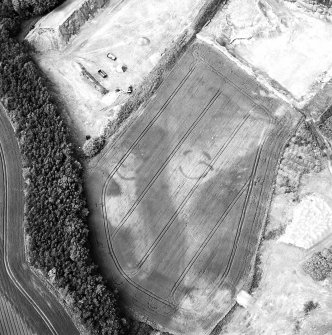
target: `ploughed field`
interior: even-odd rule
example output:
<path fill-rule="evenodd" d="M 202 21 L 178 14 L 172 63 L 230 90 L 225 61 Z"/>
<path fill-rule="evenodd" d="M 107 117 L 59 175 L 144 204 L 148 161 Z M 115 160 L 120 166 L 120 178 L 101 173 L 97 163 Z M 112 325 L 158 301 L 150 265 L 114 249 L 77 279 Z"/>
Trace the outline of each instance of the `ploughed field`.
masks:
<path fill-rule="evenodd" d="M 87 177 L 93 249 L 104 276 L 117 285 L 130 311 L 175 334 L 208 334 L 234 303 L 234 295 L 246 284 L 253 262 L 272 187 L 277 162 L 283 144 L 297 123 L 299 116 L 281 102 L 269 96 L 268 92 L 224 56 L 201 44 L 195 43 L 182 57 L 145 109 L 133 116 L 121 133 L 98 157 L 91 162 Z"/>

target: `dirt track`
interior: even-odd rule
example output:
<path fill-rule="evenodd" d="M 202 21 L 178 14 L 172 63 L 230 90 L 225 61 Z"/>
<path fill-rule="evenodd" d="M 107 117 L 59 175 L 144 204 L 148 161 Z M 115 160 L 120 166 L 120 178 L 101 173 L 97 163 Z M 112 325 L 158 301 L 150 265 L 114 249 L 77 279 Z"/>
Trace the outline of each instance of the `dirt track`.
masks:
<path fill-rule="evenodd" d="M 90 221 L 96 258 L 105 277 L 119 285 L 127 299 L 127 304 L 137 313 L 157 323 L 165 329 L 178 334 L 208 334 L 215 325 L 234 303 L 234 295 L 243 285 L 249 274 L 273 180 L 274 173 L 281 148 L 298 119 L 297 115 L 271 96 L 261 87 L 224 57 L 207 47 L 196 43 L 182 58 L 141 115 L 134 118 L 113 143 L 108 146 L 96 160 L 92 161 L 87 186 L 89 191 Z"/>
<path fill-rule="evenodd" d="M 33 331 L 39 335 L 55 334 L 62 335 L 67 334 L 74 335 L 79 333 L 69 317 L 62 307 L 55 298 L 42 283 L 40 279 L 33 274 L 29 269 L 24 257 L 23 228 L 23 203 L 24 205 L 21 159 L 16 139 L 12 128 L 0 104 L 0 218 L 0 236 L 1 240 L 0 255 L 0 289 L 31 329 Z M 9 334 L 16 334 L 15 329 L 11 329 Z"/>

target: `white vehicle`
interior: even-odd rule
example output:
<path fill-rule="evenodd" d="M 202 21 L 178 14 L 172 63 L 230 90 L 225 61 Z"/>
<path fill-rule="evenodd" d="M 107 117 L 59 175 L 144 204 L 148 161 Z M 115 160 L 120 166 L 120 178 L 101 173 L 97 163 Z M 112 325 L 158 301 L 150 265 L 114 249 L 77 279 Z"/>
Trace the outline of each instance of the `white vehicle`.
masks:
<path fill-rule="evenodd" d="M 118 58 L 113 54 L 111 53 L 108 53 L 107 56 L 108 58 L 114 61 Z"/>
<path fill-rule="evenodd" d="M 101 69 L 100 70 L 99 68 L 98 73 L 102 78 L 107 78 L 107 76 L 106 72 Z"/>
<path fill-rule="evenodd" d="M 127 90 L 127 93 L 130 94 L 133 92 L 133 87 L 134 86 L 130 85 Z"/>

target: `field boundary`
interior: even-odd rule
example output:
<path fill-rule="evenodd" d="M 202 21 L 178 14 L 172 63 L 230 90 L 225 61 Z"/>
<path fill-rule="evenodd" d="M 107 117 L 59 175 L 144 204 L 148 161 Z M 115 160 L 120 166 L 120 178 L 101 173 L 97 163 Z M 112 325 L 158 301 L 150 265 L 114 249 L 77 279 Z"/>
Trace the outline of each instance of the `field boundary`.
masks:
<path fill-rule="evenodd" d="M 210 46 L 216 50 L 221 53 L 233 62 L 250 76 L 252 77 L 259 83 L 265 87 L 270 91 L 272 91 L 275 95 L 288 104 L 297 106 L 294 99 L 289 97 L 290 93 L 283 87 L 279 84 L 275 83 L 278 88 L 275 88 L 272 83 L 274 81 L 266 75 L 264 76 L 259 73 L 258 74 L 258 70 L 254 70 L 250 65 L 238 58 L 231 54 L 228 50 L 213 39 L 206 35 L 199 32 L 196 36 L 198 40 Z"/>
<path fill-rule="evenodd" d="M 105 206 L 103 206 L 104 228 L 109 251 L 112 255 L 112 257 L 117 268 L 126 281 L 138 289 L 151 297 L 163 302 L 169 306 L 175 308 L 175 304 L 156 296 L 151 292 L 142 287 L 135 282 L 132 281 L 130 275 L 133 273 L 128 274 L 123 270 L 117 258 L 111 241 L 116 235 L 118 231 L 124 223 L 120 223 L 116 230 L 110 235 L 107 223 L 107 214 Z M 101 203 L 105 203 L 105 197 L 107 185 L 123 162 L 129 155 L 132 149 L 141 139 L 152 125 L 151 120 L 130 147 L 118 162 L 113 170 L 108 176 L 104 184 L 101 199 Z M 251 96 L 247 94 L 246 90 L 242 89 L 236 84 L 218 71 L 208 62 L 204 60 L 204 63 L 214 70 L 215 73 L 219 76 L 226 79 L 234 88 L 243 94 L 252 102 L 255 107 L 253 108 L 263 112 L 268 116 L 271 126 L 275 121 L 275 117 L 274 119 L 265 106 L 260 106 L 255 102 Z M 187 73 L 180 83 L 175 89 L 169 97 L 174 97 L 180 86 L 185 80 L 187 80 L 198 64 L 196 59 L 196 64 L 191 67 L 190 74 Z M 252 172 L 248 180 L 243 187 L 242 194 L 245 190 L 247 186 L 253 186 L 253 180 L 252 176 L 256 173 Z M 261 143 L 259 149 L 256 154 L 255 163 L 256 168 L 259 160 L 256 156 L 260 154 L 265 142 L 263 139 L 263 143 Z M 165 104 L 163 104 L 159 111 L 152 119 L 153 123 L 158 119 L 155 117 L 161 115 L 160 111 L 165 108 Z M 243 122 L 245 122 L 250 115 L 250 114 L 244 117 Z M 139 262 L 143 264 L 146 257 L 145 257 Z M 112 150 L 115 147 L 111 146 L 107 152 Z M 124 131 L 118 139 L 120 139 L 125 133 Z M 234 137 L 236 131 L 233 131 L 232 136 Z M 179 207 L 175 213 L 179 213 Z M 232 248 L 232 253 L 234 254 L 234 248 Z M 175 292 L 176 287 L 171 290 Z M 243 212 L 240 217 L 244 217 Z M 246 200 L 248 203 L 248 194 Z M 166 230 L 161 233 L 165 234 Z M 169 98 L 165 102 L 169 102 Z M 227 143 L 230 142 L 228 138 Z"/>
<path fill-rule="evenodd" d="M 212 105 L 217 99 L 221 94 L 220 90 L 213 96 L 213 97 L 202 111 L 195 120 L 191 126 L 183 136 L 169 155 L 160 168 L 150 181 L 147 186 L 140 195 L 129 210 L 122 221 L 120 223 L 118 228 L 114 232 L 111 236 L 113 239 L 138 205 L 141 200 L 148 191 L 153 183 L 163 171 L 166 166 L 176 153 L 178 149 L 189 136 L 194 128 L 196 127 L 198 123 L 202 118 L 208 111 Z M 110 177 L 109 180 L 114 176 L 115 171 Z M 105 190 L 106 190 L 108 183 L 105 183 Z M 104 200 L 106 192 L 103 192 Z M 131 153 L 131 148 L 129 153 Z"/>
<path fill-rule="evenodd" d="M 121 128 L 116 127 L 116 133 L 112 134 L 110 139 L 107 143 L 105 140 L 104 146 L 99 154 L 95 157 L 89 160 L 87 168 L 90 170 L 92 170 L 97 167 L 101 160 L 113 149 L 120 139 L 124 136 L 126 132 L 130 127 L 142 113 L 149 103 L 150 99 L 139 106 L 135 113 L 131 114 Z M 241 88 L 238 84 L 231 80 L 220 71 L 217 70 L 215 66 L 211 64 L 203 58 L 199 56 L 199 51 L 197 50 L 201 45 L 209 49 L 213 52 L 218 52 L 212 46 L 207 43 L 199 41 L 197 41 L 187 45 L 183 52 L 184 53 L 190 46 L 193 50 L 193 57 L 196 61 L 195 66 L 197 65 L 198 61 L 200 61 L 209 66 L 214 72 L 220 76 L 237 89 L 247 97 L 257 106 L 258 104 L 253 97 L 245 89 Z M 273 118 L 269 110 L 270 108 L 274 108 L 273 101 L 268 98 L 264 99 L 260 99 L 260 103 L 264 102 L 264 104 L 259 106 L 265 112 L 268 117 L 273 119 L 273 123 L 278 120 Z M 262 84 L 256 80 L 255 76 L 244 71 L 250 79 L 250 83 L 254 84 L 258 87 L 262 87 Z M 164 79 L 165 79 L 171 75 L 173 68 L 168 71 L 168 72 Z M 234 64 L 234 61 L 234 60 L 225 55 L 231 64 Z M 238 70 L 240 72 L 244 70 L 240 66 Z M 234 65 L 238 65 L 236 61 Z M 159 90 L 160 84 L 157 89 Z M 268 101 L 267 104 L 264 100 Z"/>
<path fill-rule="evenodd" d="M 11 282 L 30 304 L 30 305 L 42 319 L 46 326 L 52 334 L 57 334 L 57 332 L 51 321 L 41 308 L 30 295 L 17 278 L 11 267 L 11 263 L 8 256 L 8 250 L 10 244 L 8 234 L 9 226 L 8 217 L 8 213 L 10 213 L 8 199 L 9 179 L 7 176 L 7 170 L 8 170 L 3 147 L 3 145 L 0 141 L 0 161 L 2 168 L 2 172 L 4 184 L 4 192 L 3 215 L 3 256 L 4 266 L 7 274 Z M 9 118 L 4 113 L 4 118 L 7 118 L 8 121 L 13 130 L 15 130 Z M 7 111 L 0 101 L 0 110 Z M 24 251 L 26 246 L 23 246 Z M 22 231 L 22 235 L 25 233 Z M 25 261 L 26 259 L 26 253 L 25 255 Z"/>
<path fill-rule="evenodd" d="M 270 191 L 264 193 L 268 193 L 268 197 L 267 204 L 265 207 L 265 212 L 262 221 L 263 223 L 258 236 L 258 241 L 256 249 L 252 256 L 250 271 L 247 276 L 247 280 L 243 284 L 243 289 L 251 293 L 253 289 L 254 281 L 254 275 L 259 271 L 258 266 L 259 268 L 258 260 L 260 256 L 260 249 L 264 240 L 264 236 L 266 228 L 268 215 L 269 215 L 270 211 L 271 204 L 274 191 L 275 182 L 279 167 L 280 163 L 281 156 L 280 155 L 284 150 L 287 143 L 296 131 L 303 121 L 305 117 L 301 116 L 291 132 L 290 131 L 284 143 L 280 148 L 277 154 L 279 156 L 278 161 L 271 177 L 273 181 L 272 187 Z M 238 306 L 235 300 L 233 306 L 215 326 L 212 331 L 210 335 L 220 335 L 225 326 L 231 321 L 232 316 Z M 283 133 L 285 133 L 284 129 L 280 129 L 276 136 L 279 136 Z M 260 196 L 261 197 L 264 190 L 262 188 Z M 257 207 L 255 213 L 255 219 L 257 215 Z M 269 155 L 269 161 L 273 158 Z M 248 255 L 246 255 L 246 260 L 248 259 Z"/>
<path fill-rule="evenodd" d="M 146 315 L 165 315 L 164 308 L 171 314 L 175 310 L 177 315 L 191 313 L 191 308 L 176 301 L 178 288 L 195 260 L 204 249 L 221 219 L 227 216 L 227 209 L 213 217 L 212 227 L 202 237 L 198 242 L 197 247 L 190 255 L 183 266 L 172 280 L 170 287 L 161 297 L 156 290 L 149 291 L 149 287 L 141 283 L 135 276 L 155 247 L 163 237 L 189 197 L 201 178 L 191 183 L 185 190 L 167 218 L 163 220 L 162 225 L 135 262 L 127 269 L 118 253 L 118 248 L 114 242 L 115 236 L 147 191 L 160 172 L 162 167 L 170 161 L 170 153 L 177 149 L 180 140 L 198 119 L 217 91 L 221 81 L 226 93 L 236 92 L 244 98 L 240 105 L 242 111 L 233 122 L 232 127 L 223 141 L 212 154 L 212 163 L 222 146 L 227 145 L 240 123 L 250 116 L 257 117 L 264 125 L 265 130 L 260 131 L 256 136 L 257 148 L 252 153 L 249 166 L 246 166 L 246 175 L 239 185 L 240 194 L 235 194 L 235 203 L 241 198 L 237 204 L 238 210 L 237 219 L 239 226 L 233 229 L 234 241 L 227 248 L 228 259 L 223 260 L 224 267 L 217 273 L 211 289 L 206 291 L 206 298 L 210 299 L 218 288 L 230 287 L 233 297 L 239 288 L 248 285 L 246 281 L 254 263 L 261 234 L 262 222 L 271 189 L 270 185 L 273 180 L 273 171 L 268 168 L 276 165 L 285 138 L 294 126 L 297 118 L 294 108 L 285 104 L 273 95 L 269 96 L 267 90 L 251 76 L 238 67 L 230 60 L 205 43 L 197 42 L 193 44 L 176 66 L 168 75 L 168 81 L 158 89 L 158 96 L 147 103 L 146 110 L 133 114 L 113 142 L 109 142 L 101 154 L 92 161 L 96 165 L 90 167 L 89 173 L 103 175 L 93 202 L 100 204 L 98 218 L 101 224 L 98 230 L 103 236 L 102 251 L 114 270 L 113 274 L 121 287 L 126 288 L 134 307 L 140 302 L 144 305 Z M 115 225 L 111 224 L 112 204 L 110 210 L 106 205 L 106 189 L 111 179 L 130 154 L 133 148 L 144 136 L 172 98 L 195 69 L 208 72 L 214 83 L 213 88 L 195 113 L 176 139 L 172 139 L 169 151 L 146 179 L 143 186 L 121 214 Z M 213 325 L 217 324 L 234 305 L 235 301 L 230 301 Z M 243 252 L 248 252 L 246 258 L 250 258 L 250 263 L 238 258 Z M 225 95 L 222 105 L 226 109 L 230 98 Z M 250 228 L 243 223 L 250 219 Z M 181 297 L 186 296 L 186 291 L 181 291 Z M 252 236 L 248 239 L 243 236 L 247 233 Z M 232 287 L 234 279 L 239 283 Z M 244 244 L 235 245 L 244 239 Z M 161 100 L 159 94 L 165 94 Z M 133 128 L 135 133 L 129 136 Z M 280 138 L 276 144 L 274 138 Z M 170 86 L 172 80 L 176 81 Z M 111 268 L 106 266 L 107 271 Z"/>
<path fill-rule="evenodd" d="M 215 14 L 221 5 L 225 5 L 228 0 L 207 0 L 198 13 L 193 21 L 173 43 L 167 51 L 162 56 L 158 63 L 144 79 L 137 89 L 134 90 L 133 94 L 125 103 L 121 108 L 116 119 L 109 122 L 104 129 L 103 133 L 100 137 L 104 139 L 110 138 L 112 142 L 118 134 L 119 129 L 130 116 L 146 104 L 156 92 L 160 85 L 168 76 L 177 61 L 184 53 L 194 40 L 196 35 L 203 27 Z M 105 154 L 102 147 L 99 151 L 101 155 Z M 104 143 L 104 148 L 106 144 Z"/>

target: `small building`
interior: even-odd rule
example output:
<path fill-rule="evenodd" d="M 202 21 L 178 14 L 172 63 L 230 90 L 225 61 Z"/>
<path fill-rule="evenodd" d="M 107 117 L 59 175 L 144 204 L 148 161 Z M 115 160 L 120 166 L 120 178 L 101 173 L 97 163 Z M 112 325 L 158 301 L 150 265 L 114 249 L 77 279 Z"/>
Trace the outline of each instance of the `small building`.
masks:
<path fill-rule="evenodd" d="M 247 308 L 251 306 L 255 303 L 255 298 L 252 296 L 247 292 L 243 290 L 241 290 L 238 294 L 236 298 L 236 302 L 241 306 L 245 308 Z"/>

